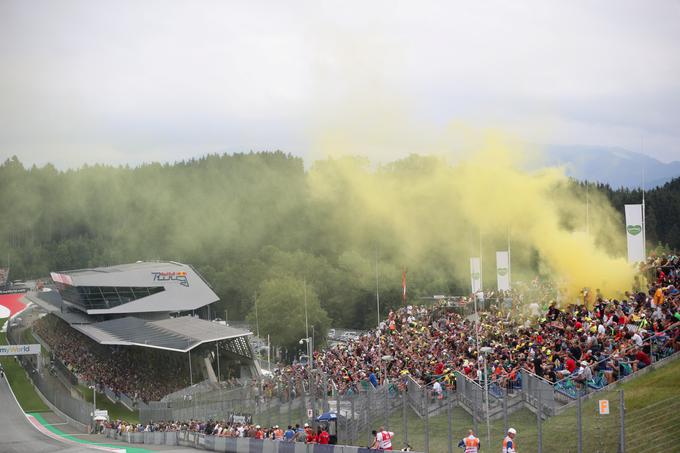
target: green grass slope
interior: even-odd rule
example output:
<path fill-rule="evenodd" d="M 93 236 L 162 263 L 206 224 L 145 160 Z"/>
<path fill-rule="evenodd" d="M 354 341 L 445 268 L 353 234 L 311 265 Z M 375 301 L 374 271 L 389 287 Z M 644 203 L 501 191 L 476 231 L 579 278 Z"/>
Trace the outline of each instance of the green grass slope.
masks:
<path fill-rule="evenodd" d="M 617 453 L 620 442 L 619 437 L 620 433 L 619 390 L 623 390 L 625 398 L 626 451 L 642 452 L 647 451 L 680 451 L 680 359 L 628 382 L 614 390 L 602 392 L 587 400 L 582 400 L 583 452 Z M 577 424 L 577 407 L 570 407 L 561 414 L 542 422 L 542 438 L 543 452 L 558 453 L 576 452 L 578 447 Z M 509 415 L 508 425 L 518 431 L 516 442 L 521 453 L 538 452 L 538 425 L 536 416 L 526 408 Z M 429 418 L 429 452 L 434 453 L 445 453 L 449 451 L 448 432 L 448 418 L 445 414 Z M 485 422 L 478 422 L 476 431 L 481 440 L 484 451 L 500 451 L 504 433 L 504 420 L 491 421 L 491 448 L 487 445 L 487 431 Z M 453 452 L 459 452 L 455 445 L 475 426 L 469 414 L 459 408 L 452 409 Z M 423 451 L 425 446 L 424 434 L 425 428 L 424 422 L 409 411 L 408 422 L 408 443 L 418 451 Z M 390 429 L 396 433 L 395 444 L 401 446 L 405 440 L 404 423 L 401 413 L 396 413 L 389 420 Z M 609 400 L 610 415 L 598 415 L 598 400 Z M 359 444 L 366 444 L 368 435 L 362 431 Z M 384 420 L 376 420 L 371 429 L 376 429 Z"/>
<path fill-rule="evenodd" d="M 18 401 L 22 408 L 26 412 L 48 412 L 50 410 L 36 393 L 32 384 L 26 373 L 17 360 L 13 357 L 2 357 L 0 360 L 5 371 L 7 378 Z M 4 332 L 0 334 L 0 344 L 7 344 L 6 335 Z M 7 320 L 0 320 L 0 329 L 1 329 Z"/>

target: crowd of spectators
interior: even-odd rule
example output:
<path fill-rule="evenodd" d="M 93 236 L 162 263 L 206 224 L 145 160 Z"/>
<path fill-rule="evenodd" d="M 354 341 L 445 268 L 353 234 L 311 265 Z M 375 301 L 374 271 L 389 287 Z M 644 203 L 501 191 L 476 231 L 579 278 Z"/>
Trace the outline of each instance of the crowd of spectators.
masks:
<path fill-rule="evenodd" d="M 0 268 L 0 288 L 1 288 L 6 286 L 8 282 L 9 270 L 8 268 Z"/>
<path fill-rule="evenodd" d="M 285 430 L 277 424 L 270 427 L 263 427 L 254 423 L 236 422 L 228 420 L 212 420 L 204 421 L 198 420 L 161 422 L 139 423 L 135 424 L 120 420 L 105 422 L 100 426 L 113 430 L 118 434 L 140 432 L 170 432 L 187 431 L 220 437 L 266 439 L 277 441 L 327 444 L 332 443 L 333 439 L 329 433 L 326 425 L 322 424 L 315 428 L 305 423 L 303 428 L 298 423 L 294 426 L 290 425 Z"/>
<path fill-rule="evenodd" d="M 72 328 L 64 321 L 53 315 L 46 315 L 33 324 L 34 332 L 48 344 L 55 360 L 59 360 L 73 373 L 83 381 L 97 386 L 101 389 L 108 388 L 118 395 L 122 393 L 134 400 L 138 398 L 146 402 L 160 400 L 164 395 L 189 386 L 189 374 L 187 362 L 182 354 L 134 347 L 122 347 L 101 345 L 88 337 Z"/>
<path fill-rule="evenodd" d="M 481 383 L 483 376 L 483 362 L 478 351 L 484 347 L 490 348 L 486 360 L 490 382 L 512 390 L 522 368 L 552 383 L 562 382 L 567 377 L 580 386 L 597 377 L 607 384 L 651 364 L 654 358 L 680 351 L 680 259 L 674 255 L 649 259 L 641 265 L 641 276 L 630 290 L 610 299 L 597 290 L 581 292 L 581 303 L 558 303 L 556 288 L 537 280 L 525 285 L 518 284 L 512 292 L 492 295 L 487 293 L 486 306 L 478 318 L 461 309 L 460 301 L 444 301 L 430 306 L 407 306 L 391 312 L 378 328 L 357 338 L 314 353 L 314 368 L 298 363 L 277 368 L 274 374 L 250 386 L 258 389 L 262 397 L 295 397 L 302 392 L 331 385 L 341 393 L 358 392 L 363 385 L 377 386 L 386 380 L 401 387 L 410 378 L 421 384 L 431 385 L 435 394 L 455 385 L 455 371 Z M 190 431 L 225 437 L 247 437 L 285 441 L 316 442 L 327 439 L 327 431 L 314 431 L 311 427 L 263 428 L 252 423 L 237 423 L 230 420 L 214 421 L 191 420 L 186 422 L 158 422 L 146 424 L 129 424 L 119 421 L 105 425 L 119 432 Z"/>
<path fill-rule="evenodd" d="M 594 378 L 610 383 L 651 363 L 655 356 L 680 350 L 680 259 L 676 256 L 652 257 L 640 267 L 645 278 L 637 278 L 632 289 L 614 297 L 600 294 L 599 290 L 584 290 L 578 303 L 566 304 L 551 284 L 537 280 L 524 284 L 515 283 L 513 291 L 502 293 L 487 293 L 478 318 L 456 308 L 471 300 L 445 301 L 427 306 L 406 306 L 390 312 L 376 330 L 314 353 L 314 373 L 303 363 L 278 367 L 272 375 L 254 385 L 262 398 L 278 397 L 293 398 L 313 388 L 331 390 L 330 385 L 341 394 L 357 392 L 365 385 L 377 386 L 386 380 L 403 388 L 409 378 L 421 384 L 433 385 L 436 391 L 456 385 L 454 372 L 459 372 L 474 380 L 481 381 L 484 373 L 480 348 L 487 347 L 492 351 L 487 355 L 488 373 L 492 382 L 510 390 L 515 386 L 522 369 L 554 383 L 568 376 L 581 383 Z M 50 314 L 35 324 L 34 329 L 50 346 L 57 358 L 84 380 L 146 401 L 156 400 L 188 385 L 188 372 L 180 371 L 187 366 L 181 355 L 128 347 L 120 348 L 99 345 Z"/>
<path fill-rule="evenodd" d="M 482 347 L 492 348 L 487 357 L 489 379 L 500 386 L 511 390 L 516 384 L 522 368 L 553 383 L 570 376 L 578 384 L 598 377 L 604 385 L 649 365 L 654 357 L 680 351 L 680 291 L 676 288 L 680 282 L 680 260 L 676 255 L 651 258 L 641 266 L 642 275 L 647 275 L 648 285 L 637 279 L 633 288 L 617 297 L 607 298 L 598 291 L 582 291 L 579 304 L 557 303 L 559 295 L 551 285 L 536 280 L 507 294 L 486 295 L 487 310 L 481 311 L 478 319 L 450 308 L 451 303 L 442 302 L 434 306 L 407 306 L 391 312 L 378 328 L 353 340 L 314 353 L 314 363 L 341 393 L 355 392 L 368 382 L 377 387 L 385 378 L 404 387 L 408 375 L 421 384 L 434 385 L 436 390 L 455 386 L 454 370 L 478 381 L 484 379 L 483 358 L 479 351 Z M 265 397 L 277 388 L 296 393 L 310 384 L 309 368 L 299 365 L 279 367 L 265 385 Z"/>

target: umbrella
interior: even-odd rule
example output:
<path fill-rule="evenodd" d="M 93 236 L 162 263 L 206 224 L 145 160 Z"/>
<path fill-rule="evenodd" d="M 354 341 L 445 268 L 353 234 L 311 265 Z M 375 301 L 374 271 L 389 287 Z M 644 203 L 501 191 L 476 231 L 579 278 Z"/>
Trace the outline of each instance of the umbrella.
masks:
<path fill-rule="evenodd" d="M 328 412 L 321 414 L 316 420 L 317 422 L 326 421 L 336 420 L 337 416 L 336 412 Z"/>

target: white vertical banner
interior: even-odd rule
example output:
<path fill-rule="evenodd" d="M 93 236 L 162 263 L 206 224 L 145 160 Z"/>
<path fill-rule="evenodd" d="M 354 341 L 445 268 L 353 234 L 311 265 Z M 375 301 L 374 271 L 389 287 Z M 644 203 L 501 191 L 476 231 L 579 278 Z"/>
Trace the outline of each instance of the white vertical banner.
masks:
<path fill-rule="evenodd" d="M 482 290 L 481 277 L 481 261 L 479 257 L 470 257 L 471 285 L 472 293 L 475 294 Z"/>
<path fill-rule="evenodd" d="M 510 274 L 509 251 L 496 251 L 497 277 L 498 289 L 502 291 L 510 290 Z"/>
<path fill-rule="evenodd" d="M 631 263 L 645 261 L 644 227 L 642 205 L 640 204 L 635 204 L 633 205 L 625 205 L 626 234 L 627 236 L 628 261 Z"/>

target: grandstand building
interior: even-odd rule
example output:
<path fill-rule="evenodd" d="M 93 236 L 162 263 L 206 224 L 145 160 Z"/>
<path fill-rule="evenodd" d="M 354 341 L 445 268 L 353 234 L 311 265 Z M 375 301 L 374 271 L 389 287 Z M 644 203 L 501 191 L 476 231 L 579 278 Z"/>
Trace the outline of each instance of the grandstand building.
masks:
<path fill-rule="evenodd" d="M 215 381 L 226 378 L 248 378 L 260 373 L 247 338 L 250 332 L 193 316 L 196 311 L 208 313 L 207 307 L 220 300 L 209 285 L 190 265 L 174 262 L 138 262 L 108 267 L 52 272 L 51 277 L 56 291 L 41 291 L 33 300 L 50 314 L 65 322 L 70 327 L 102 346 L 142 348 L 162 354 L 174 353 L 187 355 L 191 370 L 192 382 Z"/>

